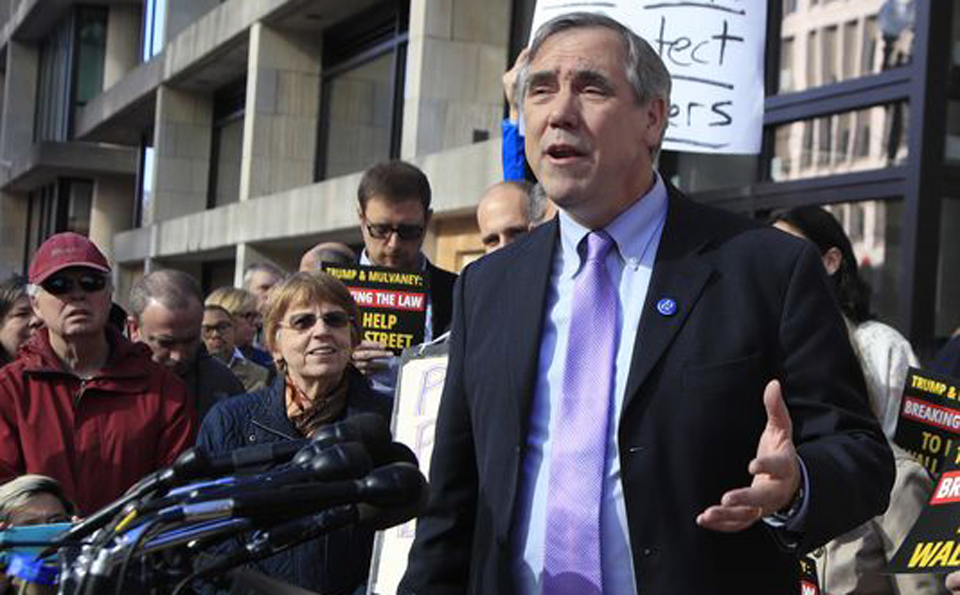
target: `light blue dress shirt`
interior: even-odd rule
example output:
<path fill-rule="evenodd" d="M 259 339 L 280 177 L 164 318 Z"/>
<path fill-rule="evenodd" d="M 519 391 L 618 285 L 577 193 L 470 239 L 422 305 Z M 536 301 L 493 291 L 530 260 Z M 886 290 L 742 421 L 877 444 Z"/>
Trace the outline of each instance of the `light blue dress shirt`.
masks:
<path fill-rule="evenodd" d="M 601 517 L 604 593 L 612 595 L 635 595 L 636 589 L 620 469 L 617 429 L 639 324 L 667 212 L 667 193 L 662 179 L 656 174 L 654 185 L 647 193 L 605 228 L 617 245 L 607 256 L 606 266 L 619 296 L 618 322 L 620 330 L 615 366 L 611 430 L 608 437 Z M 513 540 L 518 566 L 515 571 L 520 595 L 540 595 L 544 557 L 545 520 L 554 416 L 561 394 L 571 315 L 573 286 L 581 268 L 580 242 L 591 230 L 580 225 L 562 210 L 559 214 L 559 249 L 555 250 L 547 299 L 537 378 L 532 406 L 526 453 L 522 465 Z"/>

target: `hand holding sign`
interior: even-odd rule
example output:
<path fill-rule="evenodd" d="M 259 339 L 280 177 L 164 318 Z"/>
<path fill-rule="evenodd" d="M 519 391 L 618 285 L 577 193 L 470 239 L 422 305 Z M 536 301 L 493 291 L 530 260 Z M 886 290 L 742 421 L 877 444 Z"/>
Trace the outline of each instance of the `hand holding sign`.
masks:
<path fill-rule="evenodd" d="M 753 476 L 753 481 L 750 487 L 736 489 L 727 492 L 722 496 L 720 504 L 709 507 L 697 517 L 697 523 L 704 528 L 726 532 L 740 531 L 749 527 L 758 520 L 785 508 L 794 498 L 800 486 L 801 478 L 799 463 L 792 439 L 792 421 L 783 399 L 780 384 L 776 379 L 766 385 L 763 397 L 767 418 L 767 424 L 760 438 L 756 456 L 750 463 L 748 469 Z"/>
<path fill-rule="evenodd" d="M 387 367 L 389 359 L 393 356 L 393 352 L 387 349 L 380 343 L 373 341 L 364 340 L 354 349 L 353 356 L 353 363 L 363 374 L 367 375 L 381 371 Z"/>

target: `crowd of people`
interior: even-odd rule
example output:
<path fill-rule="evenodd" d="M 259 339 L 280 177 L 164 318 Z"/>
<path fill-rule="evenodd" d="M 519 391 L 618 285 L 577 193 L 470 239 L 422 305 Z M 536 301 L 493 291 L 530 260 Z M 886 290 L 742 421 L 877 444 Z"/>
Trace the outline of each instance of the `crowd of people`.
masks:
<path fill-rule="evenodd" d="M 265 261 L 245 270 L 242 288 L 219 287 L 205 295 L 196 279 L 176 269 L 152 270 L 135 281 L 128 296 L 114 295 L 112 265 L 88 238 L 69 232 L 50 236 L 34 254 L 27 275 L 0 284 L 0 483 L 0 526 L 42 523 L 89 515 L 195 444 L 216 455 L 247 446 L 309 437 L 326 425 L 362 412 L 391 418 L 399 360 L 386 345 L 363 339 L 359 309 L 344 284 L 321 270 L 324 263 L 370 265 L 420 273 L 428 280 L 424 341 L 449 335 L 450 363 L 436 430 L 429 505 L 421 518 L 401 591 L 408 593 L 786 593 L 798 590 L 798 558 L 813 555 L 822 593 L 943 593 L 948 586 L 935 575 L 890 576 L 883 569 L 930 497 L 933 478 L 893 442 L 906 369 L 921 364 L 903 335 L 875 319 L 850 241 L 832 214 L 817 206 L 775 213 L 767 223 L 748 220 L 689 201 L 658 174 L 654 166 L 668 118 L 671 78 L 650 45 L 608 17 L 576 13 L 548 21 L 503 80 L 512 115 L 504 124 L 504 179 L 478 198 L 477 221 L 486 255 L 458 276 L 433 265 L 421 250 L 432 217 L 430 181 L 415 165 L 397 160 L 373 164 L 358 183 L 357 209 L 362 251 L 333 241 L 309 249 L 292 275 Z M 257 563 L 257 571 L 320 593 L 352 593 L 364 584 L 369 570 L 373 533 L 349 527 Z M 956 337 L 930 367 L 958 376 Z M 118 301 L 127 304 L 127 317 L 116 317 Z M 526 182 L 525 159 L 538 182 Z M 515 128 L 522 110 L 526 136 Z"/>

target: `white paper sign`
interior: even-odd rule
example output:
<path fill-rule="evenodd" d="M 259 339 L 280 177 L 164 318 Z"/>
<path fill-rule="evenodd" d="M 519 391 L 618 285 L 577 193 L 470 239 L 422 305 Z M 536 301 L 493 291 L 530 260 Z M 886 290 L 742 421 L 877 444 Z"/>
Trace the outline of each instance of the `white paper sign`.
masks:
<path fill-rule="evenodd" d="M 531 36 L 545 22 L 561 14 L 580 11 L 604 13 L 629 27 L 648 42 L 661 57 L 673 78 L 669 125 L 662 148 L 679 151 L 715 153 L 760 153 L 764 102 L 764 50 L 766 30 L 766 0 L 713 0 L 691 1 L 634 0 L 587 1 L 565 0 L 538 0 L 534 15 Z"/>
<path fill-rule="evenodd" d="M 394 405 L 393 434 L 394 439 L 410 447 L 418 458 L 420 469 L 425 475 L 429 475 L 429 466 L 433 449 L 436 418 L 446 374 L 447 358 L 445 347 L 436 347 L 435 355 L 409 360 L 402 364 Z M 406 523 L 378 533 L 375 539 L 374 551 L 367 591 L 368 595 L 394 595 L 405 571 L 409 551 L 413 541 L 417 522 L 412 520 Z"/>

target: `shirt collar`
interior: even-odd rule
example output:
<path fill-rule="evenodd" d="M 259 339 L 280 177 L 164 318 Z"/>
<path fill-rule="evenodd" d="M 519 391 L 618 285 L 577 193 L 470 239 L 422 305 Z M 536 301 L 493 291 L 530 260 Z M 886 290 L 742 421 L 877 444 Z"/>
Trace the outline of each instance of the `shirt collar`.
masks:
<path fill-rule="evenodd" d="M 616 218 L 603 229 L 615 240 L 616 252 L 625 262 L 638 267 L 651 235 L 655 232 L 665 217 L 667 206 L 667 196 L 666 187 L 658 172 L 654 172 L 654 183 L 650 190 Z M 583 239 L 591 230 L 579 224 L 561 208 L 558 213 L 560 228 L 560 239 L 564 260 L 564 273 L 572 275 L 579 269 L 581 259 L 577 249 Z"/>
<path fill-rule="evenodd" d="M 370 259 L 367 253 L 365 247 L 361 253 L 359 263 L 360 265 L 369 266 L 375 266 Z M 422 252 L 418 254 L 419 258 L 419 271 L 426 271 L 428 260 Z"/>

